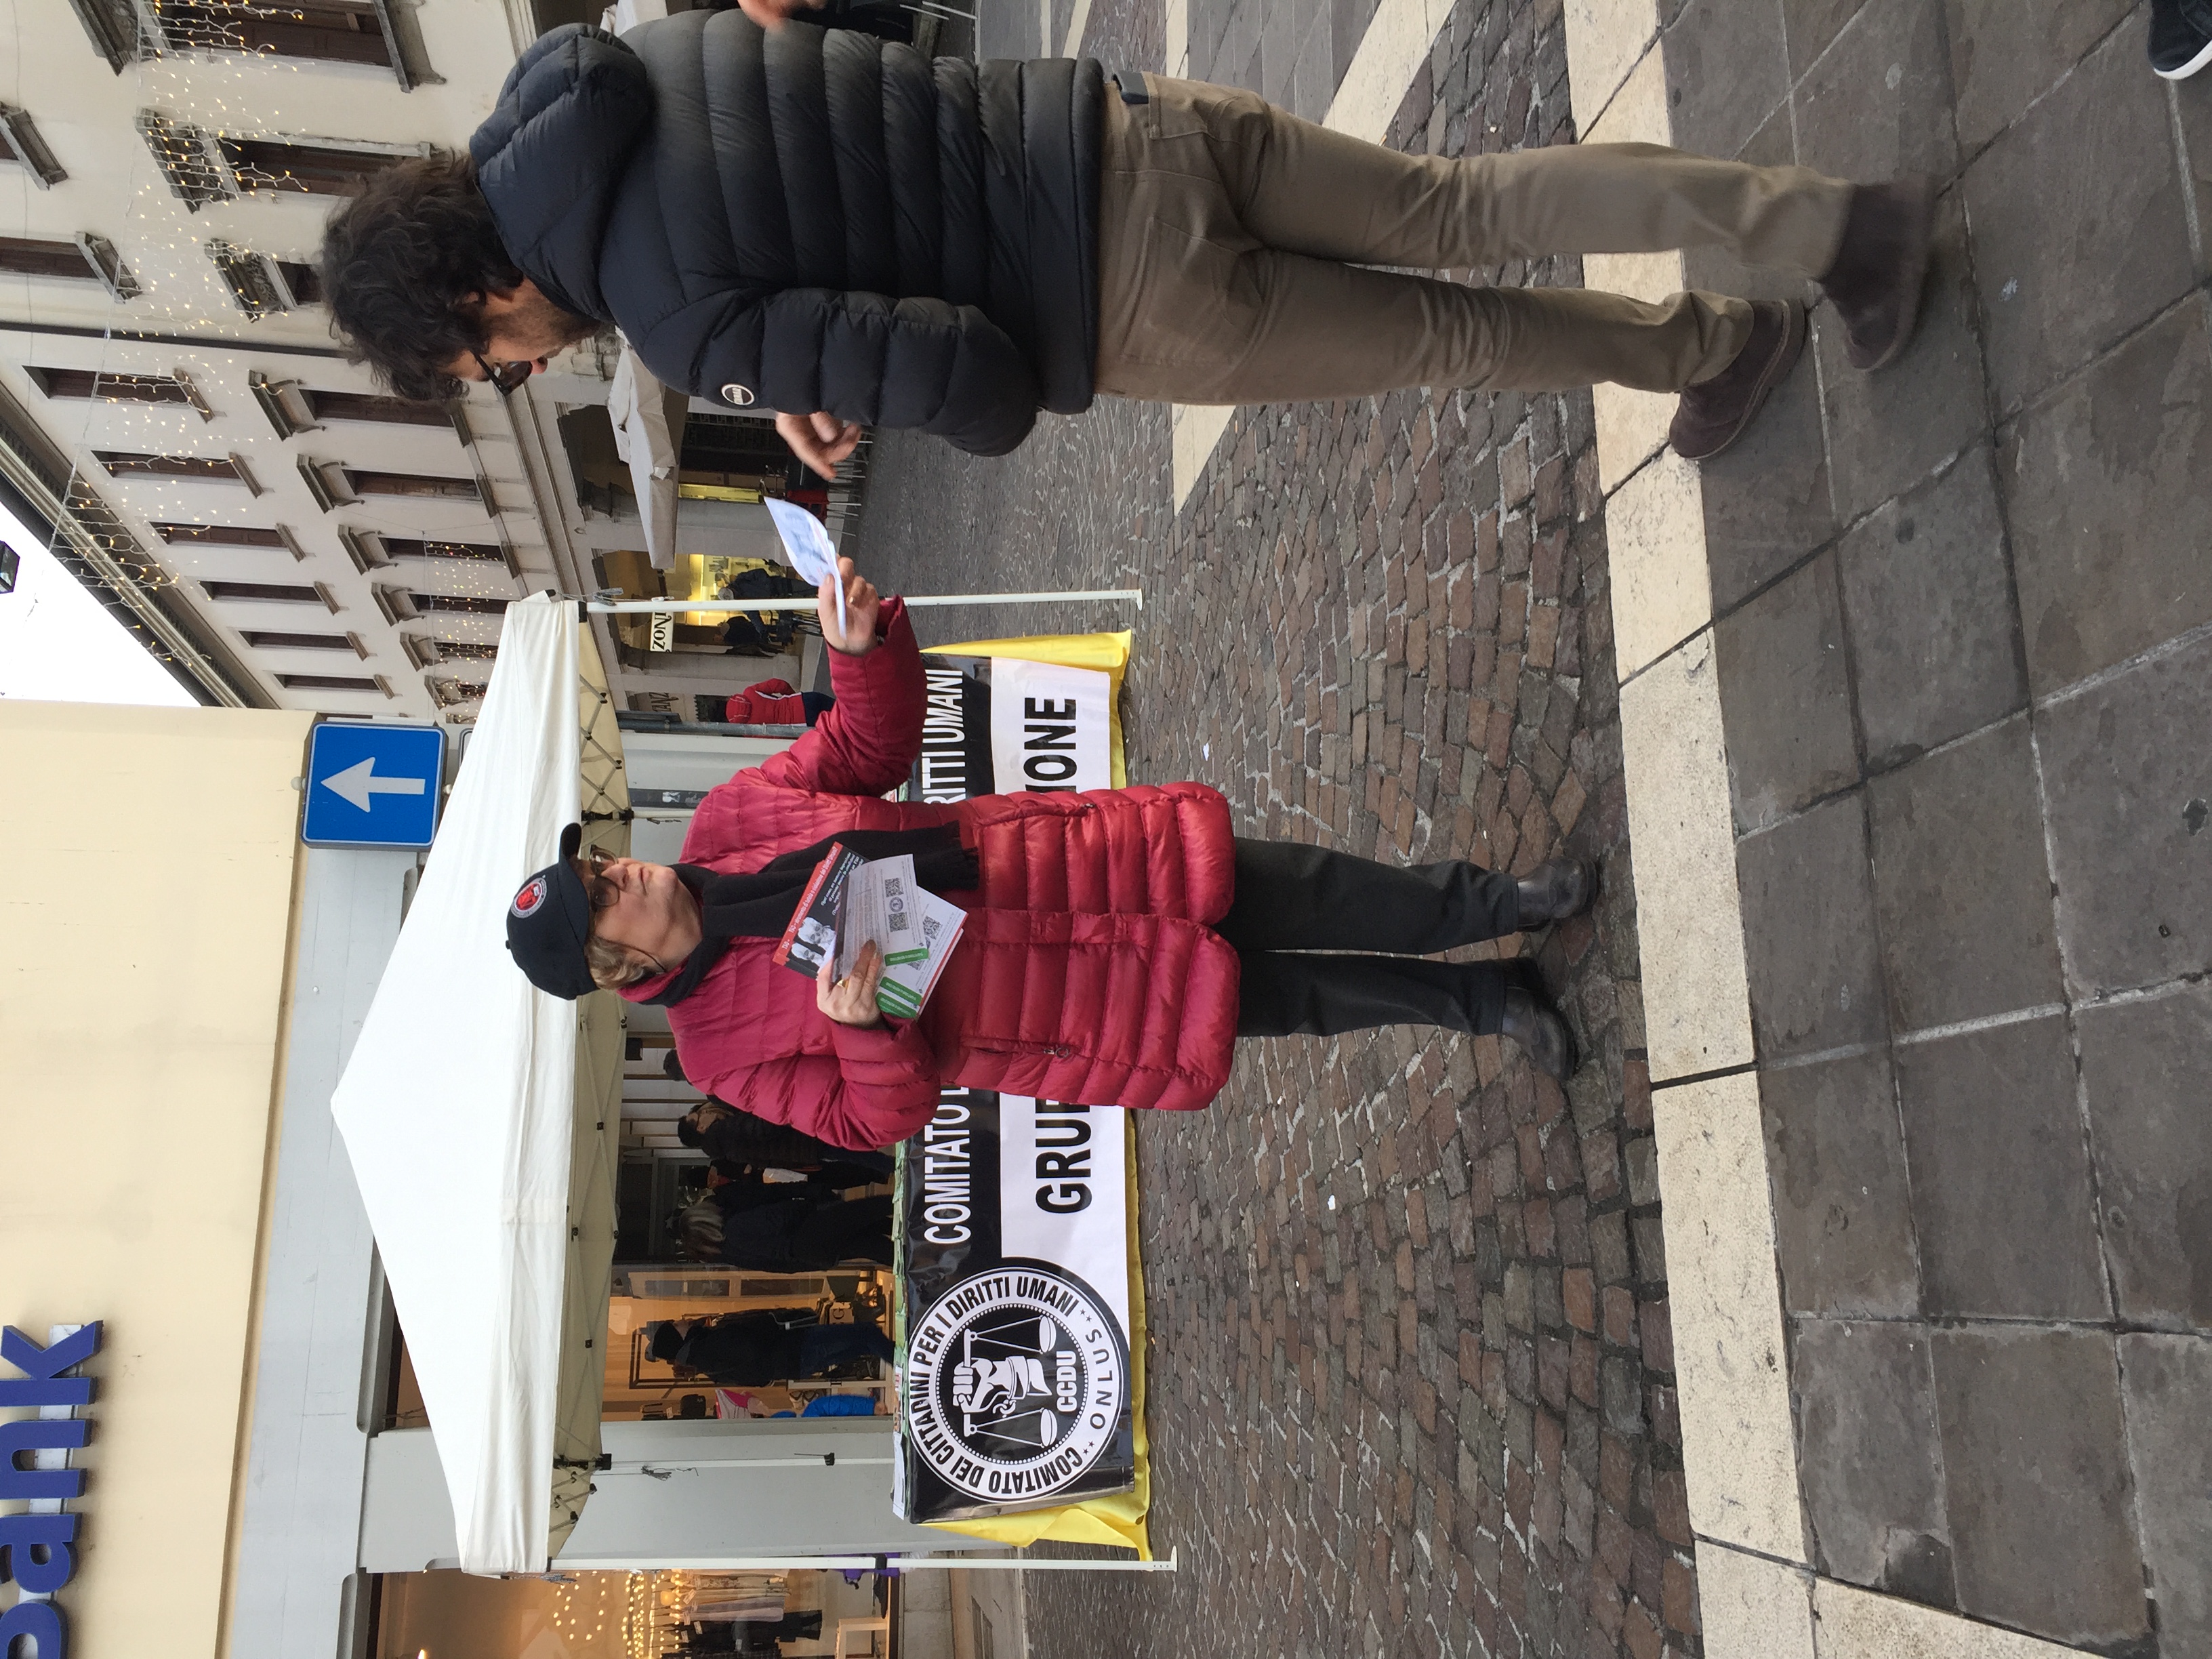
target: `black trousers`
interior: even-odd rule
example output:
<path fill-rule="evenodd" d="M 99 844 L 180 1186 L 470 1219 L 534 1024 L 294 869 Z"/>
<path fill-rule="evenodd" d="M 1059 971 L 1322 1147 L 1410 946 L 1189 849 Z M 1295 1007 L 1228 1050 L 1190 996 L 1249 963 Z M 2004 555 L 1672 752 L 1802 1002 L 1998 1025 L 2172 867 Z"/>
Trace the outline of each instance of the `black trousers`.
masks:
<path fill-rule="evenodd" d="M 1328 1035 L 1398 1024 L 1432 1024 L 1477 1035 L 1495 1034 L 1501 1027 L 1505 992 L 1519 977 L 1510 966 L 1496 963 L 1451 963 L 1416 959 L 1429 954 L 1513 933 L 1518 927 L 1517 883 L 1462 860 L 1403 868 L 1312 846 L 1238 838 L 1235 842 L 1236 893 L 1231 911 L 1215 927 L 1242 958 L 1239 1036 Z M 1313 955 L 1316 951 L 1370 953 L 1358 955 Z"/>
<path fill-rule="evenodd" d="M 892 1197 L 888 1194 L 835 1201 L 818 1206 L 794 1231 L 792 1241 L 793 1258 L 825 1268 L 858 1257 L 887 1266 L 892 1264 Z"/>

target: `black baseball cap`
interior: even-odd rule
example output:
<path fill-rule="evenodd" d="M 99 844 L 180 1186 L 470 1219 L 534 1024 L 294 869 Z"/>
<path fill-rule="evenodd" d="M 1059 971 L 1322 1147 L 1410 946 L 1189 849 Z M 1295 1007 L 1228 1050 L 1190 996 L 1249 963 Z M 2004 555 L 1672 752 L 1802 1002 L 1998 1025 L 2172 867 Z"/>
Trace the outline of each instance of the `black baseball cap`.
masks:
<path fill-rule="evenodd" d="M 684 1345 L 685 1336 L 674 1321 L 655 1322 L 648 1328 L 651 1333 L 648 1352 L 651 1359 L 665 1363 L 673 1361 Z"/>
<path fill-rule="evenodd" d="M 517 965 L 537 988 L 566 1000 L 576 1000 L 597 989 L 585 952 L 592 915 L 588 895 L 572 862 L 580 845 L 582 825 L 572 823 L 562 833 L 559 860 L 527 878 L 512 900 L 507 923 L 507 945 Z"/>

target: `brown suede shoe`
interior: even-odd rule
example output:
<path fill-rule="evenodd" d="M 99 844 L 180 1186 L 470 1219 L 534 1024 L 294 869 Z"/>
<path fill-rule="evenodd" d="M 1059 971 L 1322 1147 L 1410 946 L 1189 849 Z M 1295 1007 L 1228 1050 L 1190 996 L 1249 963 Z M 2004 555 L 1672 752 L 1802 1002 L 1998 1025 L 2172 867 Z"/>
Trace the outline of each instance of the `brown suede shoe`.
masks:
<path fill-rule="evenodd" d="M 1883 184 L 1855 188 L 1836 262 L 1819 283 L 1844 325 L 1848 360 L 1854 368 L 1869 372 L 1885 367 L 1900 355 L 1914 333 L 1929 263 L 1936 198 L 1933 185 L 1922 177 L 1903 177 Z"/>
<path fill-rule="evenodd" d="M 1717 455 L 1734 442 L 1759 410 L 1771 391 L 1784 379 L 1801 355 L 1805 339 L 1805 311 L 1796 301 L 1754 301 L 1753 326 L 1746 343 L 1732 363 L 1717 376 L 1682 391 L 1669 431 L 1669 442 L 1680 457 L 1698 461 Z"/>

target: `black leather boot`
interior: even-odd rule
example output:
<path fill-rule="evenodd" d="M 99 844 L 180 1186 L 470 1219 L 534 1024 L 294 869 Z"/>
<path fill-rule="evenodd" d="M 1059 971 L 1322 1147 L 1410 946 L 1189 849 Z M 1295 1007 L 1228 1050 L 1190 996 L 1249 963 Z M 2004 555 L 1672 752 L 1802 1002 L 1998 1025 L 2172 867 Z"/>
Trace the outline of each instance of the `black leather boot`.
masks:
<path fill-rule="evenodd" d="M 1579 1067 L 1579 1054 L 1575 1037 L 1565 1017 L 1540 993 L 1516 985 L 1506 991 L 1501 1033 L 1522 1046 L 1533 1067 L 1562 1084 Z"/>
<path fill-rule="evenodd" d="M 1843 238 L 1833 265 L 1819 281 L 1825 295 L 1835 307 L 1844 326 L 1847 360 L 1863 372 L 1881 368 L 1901 354 L 1915 331 L 1929 263 L 1936 202 L 1934 186 L 1923 178 L 1905 177 L 1854 189 Z"/>
<path fill-rule="evenodd" d="M 1567 919 L 1587 909 L 1595 896 L 1599 881 L 1595 863 L 1576 859 L 1553 859 L 1517 880 L 1517 931 L 1528 931 Z"/>

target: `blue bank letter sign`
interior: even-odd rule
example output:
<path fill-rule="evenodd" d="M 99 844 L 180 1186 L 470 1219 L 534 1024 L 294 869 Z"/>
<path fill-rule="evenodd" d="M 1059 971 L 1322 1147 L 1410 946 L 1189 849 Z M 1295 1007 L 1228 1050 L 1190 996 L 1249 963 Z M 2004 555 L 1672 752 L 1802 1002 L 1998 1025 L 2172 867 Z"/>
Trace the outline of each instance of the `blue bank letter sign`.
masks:
<path fill-rule="evenodd" d="M 38 1414 L 0 1421 L 0 1501 L 27 1501 L 30 1512 L 0 1516 L 0 1583 L 14 1582 L 23 1597 L 0 1615 L 0 1659 L 67 1659 L 67 1624 L 62 1609 L 51 1598 L 71 1580 L 79 1517 L 65 1509 L 66 1503 L 82 1497 L 86 1474 L 69 1467 L 69 1453 L 86 1446 L 88 1422 L 80 1413 L 92 1402 L 94 1381 L 67 1374 L 99 1351 L 102 1328 L 97 1321 L 75 1328 L 59 1327 L 43 1346 L 12 1326 L 0 1332 L 0 1358 L 21 1375 L 0 1376 L 0 1410 L 34 1408 Z"/>

